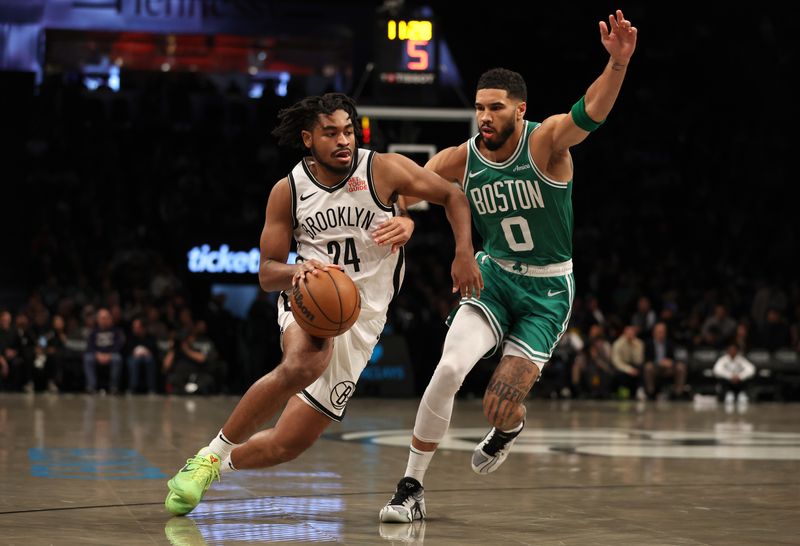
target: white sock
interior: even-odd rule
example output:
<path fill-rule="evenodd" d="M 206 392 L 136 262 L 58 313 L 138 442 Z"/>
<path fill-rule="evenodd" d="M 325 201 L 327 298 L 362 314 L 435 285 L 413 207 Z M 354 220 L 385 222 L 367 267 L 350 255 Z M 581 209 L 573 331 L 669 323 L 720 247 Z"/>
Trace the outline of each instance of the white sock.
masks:
<path fill-rule="evenodd" d="M 213 453 L 220 457 L 223 461 L 230 456 L 230 453 L 239 445 L 232 442 L 223 434 L 222 430 L 220 430 L 216 437 L 209 443 L 209 445 L 201 449 L 199 453 L 201 455 L 206 455 L 209 453 Z"/>
<path fill-rule="evenodd" d="M 230 472 L 236 471 L 238 470 L 233 464 L 231 460 L 231 456 L 229 455 L 223 459 L 220 468 L 220 473 L 223 474 Z"/>
<path fill-rule="evenodd" d="M 435 451 L 424 452 L 410 446 L 409 458 L 406 470 L 404 476 L 414 478 L 421 484 L 423 483 L 424 477 Z"/>

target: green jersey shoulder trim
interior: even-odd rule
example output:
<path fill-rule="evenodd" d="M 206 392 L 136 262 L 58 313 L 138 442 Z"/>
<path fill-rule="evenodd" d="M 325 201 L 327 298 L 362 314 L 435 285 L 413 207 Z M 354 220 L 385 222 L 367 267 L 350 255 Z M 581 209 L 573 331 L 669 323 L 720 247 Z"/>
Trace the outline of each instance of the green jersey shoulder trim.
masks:
<path fill-rule="evenodd" d="M 571 179 L 565 182 L 563 181 L 558 181 L 548 177 L 543 172 L 534 161 L 530 151 L 530 144 L 527 147 L 527 156 L 536 175 L 546 184 L 561 189 L 566 189 L 573 180 Z M 538 123 L 531 132 L 528 138 L 529 140 L 533 134 L 542 124 Z"/>

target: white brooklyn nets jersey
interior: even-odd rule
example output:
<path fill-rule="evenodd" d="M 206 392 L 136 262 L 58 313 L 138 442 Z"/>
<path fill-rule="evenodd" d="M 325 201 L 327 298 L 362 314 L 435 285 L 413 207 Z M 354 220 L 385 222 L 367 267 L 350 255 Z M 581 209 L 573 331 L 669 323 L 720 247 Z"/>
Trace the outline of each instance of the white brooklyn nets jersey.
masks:
<path fill-rule="evenodd" d="M 372 233 L 383 223 L 395 215 L 394 207 L 380 202 L 372 180 L 372 163 L 374 152 L 366 149 L 356 149 L 353 166 L 349 174 L 333 186 L 325 186 L 317 181 L 308 166 L 309 158 L 305 158 L 296 165 L 288 177 L 292 195 L 294 237 L 297 242 L 298 261 L 310 259 L 341 265 L 358 287 L 361 297 L 363 315 L 384 314 L 391 300 L 400 288 L 404 274 L 404 255 L 402 247 L 398 253 L 391 253 L 391 245 L 378 246 L 372 238 Z"/>

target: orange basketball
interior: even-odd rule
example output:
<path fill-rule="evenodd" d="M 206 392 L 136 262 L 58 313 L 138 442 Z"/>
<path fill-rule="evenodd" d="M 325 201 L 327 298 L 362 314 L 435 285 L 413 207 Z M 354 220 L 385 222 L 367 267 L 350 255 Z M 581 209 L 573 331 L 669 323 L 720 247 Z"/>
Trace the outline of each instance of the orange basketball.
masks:
<path fill-rule="evenodd" d="M 319 270 L 317 275 L 309 273 L 293 287 L 290 296 L 290 307 L 297 324 L 313 336 L 325 338 L 337 336 L 347 331 L 356 321 L 360 312 L 360 295 L 355 284 L 347 274 L 338 269 L 331 268 L 326 271 Z"/>

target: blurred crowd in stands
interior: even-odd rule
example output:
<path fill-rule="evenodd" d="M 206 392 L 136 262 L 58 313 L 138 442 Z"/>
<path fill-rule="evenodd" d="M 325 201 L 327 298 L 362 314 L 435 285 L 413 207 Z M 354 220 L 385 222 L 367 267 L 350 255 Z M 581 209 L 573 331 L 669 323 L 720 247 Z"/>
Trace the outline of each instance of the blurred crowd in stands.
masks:
<path fill-rule="evenodd" d="M 122 91 L 90 90 L 61 76 L 47 77 L 26 108 L 30 110 L 12 177 L 24 205 L 5 212 L 15 225 L 19 262 L 0 298 L 0 390 L 204 394 L 241 392 L 280 361 L 280 349 L 273 295 L 260 294 L 242 319 L 228 311 L 224 295 L 212 296 L 207 282 L 192 276 L 186 268 L 186 252 L 198 242 L 228 240 L 257 247 L 268 192 L 298 159 L 297 153 L 277 148 L 269 133 L 278 110 L 301 96 L 297 89 L 284 98 L 268 93 L 256 100 L 235 86 L 219 89 L 196 74 L 127 75 Z M 625 130 L 638 136 L 635 142 L 612 128 L 575 151 L 575 257 L 577 292 L 569 327 L 532 396 L 622 398 L 667 396 L 680 399 L 721 383 L 708 372 L 733 343 L 743 355 L 766 354 L 767 359 L 754 358 L 756 398 L 799 399 L 800 282 L 787 273 L 797 231 L 765 231 L 771 219 L 791 212 L 788 199 L 778 203 L 767 191 L 745 192 L 748 170 L 730 157 L 709 168 L 702 154 L 716 153 L 685 143 L 707 123 L 687 117 L 678 139 L 664 137 L 643 125 Z M 404 287 L 390 310 L 389 330 L 408 337 L 416 392 L 421 393 L 438 359 L 446 328 L 444 320 L 455 302 L 450 292 L 451 235 L 443 213 L 435 208 L 415 213 L 416 231 L 407 248 L 408 267 Z M 481 396 L 493 361 L 487 359 L 470 374 L 461 392 Z M 646 87 L 626 103 L 629 125 L 645 110 L 658 118 L 658 104 L 647 106 Z M 464 138 L 443 127 L 441 146 L 455 144 Z M 611 171 L 608 157 L 621 157 L 624 166 Z M 380 142 L 378 123 L 372 135 Z M 257 283 L 255 274 L 243 282 Z"/>

